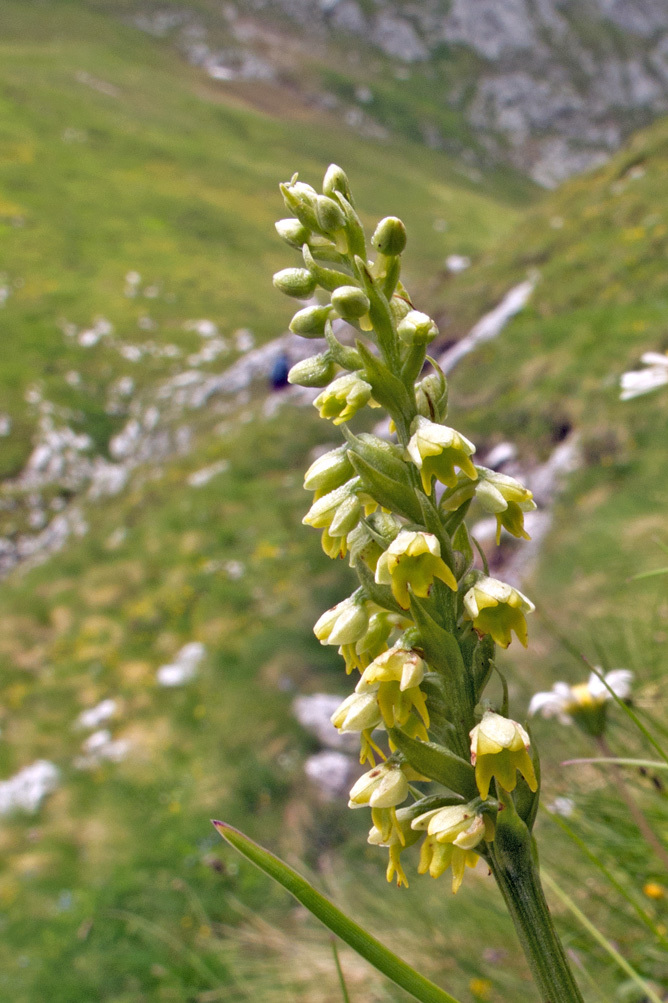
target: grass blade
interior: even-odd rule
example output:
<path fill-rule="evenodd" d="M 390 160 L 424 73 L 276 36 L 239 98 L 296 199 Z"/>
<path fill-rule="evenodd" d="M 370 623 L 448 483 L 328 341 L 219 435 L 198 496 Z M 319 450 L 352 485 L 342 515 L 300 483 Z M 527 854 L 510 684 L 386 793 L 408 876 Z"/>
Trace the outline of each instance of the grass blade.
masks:
<path fill-rule="evenodd" d="M 455 998 L 413 969 L 346 915 L 312 887 L 308 881 L 274 855 L 228 824 L 214 820 L 213 825 L 224 839 L 244 856 L 288 891 L 331 931 L 356 951 L 375 968 L 422 1003 L 460 1003 Z"/>
<path fill-rule="evenodd" d="M 651 760 L 617 757 L 595 757 L 593 758 L 579 758 L 562 761 L 561 765 L 564 766 L 586 764 L 607 765 L 625 765 L 643 769 L 668 770 L 668 763 Z"/>
<path fill-rule="evenodd" d="M 332 938 L 332 947 L 333 955 L 342 995 L 343 1003 L 351 1003 L 347 988 L 343 971 L 340 960 L 336 938 Z"/>
<path fill-rule="evenodd" d="M 554 895 L 559 899 L 597 943 L 606 951 L 621 970 L 634 982 L 638 985 L 650 1003 L 664 1003 L 650 986 L 616 949 L 612 944 L 581 911 L 573 901 L 559 886 L 543 868 L 541 868 L 541 878 Z"/>

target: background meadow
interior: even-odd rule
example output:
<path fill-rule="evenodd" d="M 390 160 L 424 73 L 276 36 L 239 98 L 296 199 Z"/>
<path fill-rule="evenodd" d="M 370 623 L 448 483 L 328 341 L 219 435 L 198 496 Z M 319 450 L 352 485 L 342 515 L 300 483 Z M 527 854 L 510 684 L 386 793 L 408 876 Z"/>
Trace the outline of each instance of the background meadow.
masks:
<path fill-rule="evenodd" d="M 369 229 L 381 215 L 400 214 L 410 233 L 404 275 L 416 303 L 438 317 L 444 351 L 527 277 L 534 285 L 527 303 L 498 336 L 459 362 L 451 381 L 451 422 L 482 444 L 481 456 L 511 442 L 519 470 L 535 476 L 566 442 L 569 469 L 547 483 L 540 541 L 517 572 L 536 605 L 527 653 L 513 645 L 502 657 L 516 708 L 560 678 L 574 683 L 589 675 L 581 654 L 598 666 L 634 670 L 634 711 L 659 743 L 667 744 L 665 677 L 668 643 L 668 543 L 668 392 L 620 403 L 619 378 L 646 350 L 667 351 L 668 125 L 660 120 L 634 135 L 601 166 L 547 192 L 503 154 L 487 155 L 462 114 L 436 93 L 457 75 L 473 82 L 481 61 L 463 49 L 434 55 L 402 80 L 397 59 L 357 42 L 358 61 L 343 59 L 348 42 L 335 32 L 298 45 L 289 26 L 237 6 L 278 33 L 279 80 L 216 75 L 188 55 L 179 32 L 196 17 L 224 52 L 231 19 L 213 22 L 212 5 L 4 1 L 0 8 L 0 517 L 0 996 L 15 1001 L 331 1001 L 341 998 L 328 935 L 283 893 L 221 844 L 208 819 L 223 817 L 287 858 L 396 950 L 464 1001 L 532 999 L 534 991 L 500 898 L 485 874 L 477 871 L 455 900 L 445 883 L 416 878 L 407 891 L 385 885 L 383 859 L 365 843 L 367 820 L 347 811 L 344 798 L 324 799 L 303 768 L 323 747 L 294 717 L 296 695 L 347 692 L 337 656 L 313 638 L 311 623 L 350 588 L 350 569 L 323 556 L 317 534 L 300 525 L 308 503 L 301 476 L 313 451 L 336 441 L 302 394 L 270 389 L 271 343 L 285 333 L 291 306 L 271 286 L 271 272 L 294 263 L 272 228 L 283 211 L 277 186 L 295 171 L 314 184 L 332 159 L 348 172 Z M 537 719 L 532 728 L 543 760 L 544 801 L 558 812 L 538 822 L 545 869 L 658 992 L 665 995 L 668 877 L 627 816 L 606 767 L 560 765 L 597 752 L 577 730 Z M 646 997 L 556 897 L 550 899 L 588 1000 L 642 1002 Z M 630 769 L 624 775 L 660 839 L 668 840 L 666 773 Z M 351 999 L 407 999 L 347 950 L 341 951 Z M 657 758 L 620 708 L 612 708 L 608 743 L 617 755 Z M 38 762 L 52 764 L 50 789 L 17 807 L 7 781 Z M 431 149 L 416 122 L 434 120 L 453 143 Z M 505 542 L 500 567 L 518 567 L 522 552 Z M 165 665 L 182 669 L 179 685 L 160 685 Z M 81 718 L 104 701 L 114 701 L 107 719 Z M 191 18 L 156 32 L 155 16 Z M 445 263 L 453 254 L 471 262 L 461 273 Z M 376 108 L 354 94 L 373 86 Z M 339 103 L 312 100 L 323 86 Z M 355 100 L 362 118 L 344 114 Z"/>

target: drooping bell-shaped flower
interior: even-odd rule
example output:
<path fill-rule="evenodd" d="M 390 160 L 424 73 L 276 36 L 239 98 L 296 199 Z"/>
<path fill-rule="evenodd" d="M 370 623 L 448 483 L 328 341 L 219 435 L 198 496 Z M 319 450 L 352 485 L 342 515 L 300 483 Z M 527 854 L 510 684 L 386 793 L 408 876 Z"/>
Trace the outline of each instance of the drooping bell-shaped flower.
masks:
<path fill-rule="evenodd" d="M 410 606 L 409 585 L 415 596 L 428 597 L 435 578 L 438 578 L 453 590 L 457 590 L 457 582 L 453 573 L 442 559 L 439 541 L 434 534 L 402 530 L 379 559 L 376 568 L 375 579 L 378 584 L 390 585 L 395 599 L 402 608 L 407 610 Z"/>
<path fill-rule="evenodd" d="M 505 791 L 512 792 L 517 785 L 517 771 L 519 771 L 532 791 L 537 791 L 537 782 L 532 761 L 529 755 L 530 741 L 528 734 L 520 724 L 489 710 L 484 713 L 481 722 L 470 731 L 471 751 L 471 761 L 475 769 L 476 782 L 482 799 L 487 798 L 492 777 L 496 780 Z"/>
<path fill-rule="evenodd" d="M 331 419 L 336 426 L 348 420 L 371 400 L 371 385 L 354 373 L 348 373 L 334 380 L 313 402 L 322 418 Z"/>
<path fill-rule="evenodd" d="M 464 618 L 472 621 L 475 630 L 482 634 L 490 634 L 493 640 L 506 649 L 511 642 L 513 631 L 522 645 L 527 647 L 528 637 L 525 615 L 535 609 L 534 604 L 523 594 L 513 587 L 496 579 L 477 573 L 473 583 L 464 596 Z"/>
<path fill-rule="evenodd" d="M 407 447 L 410 458 L 420 471 L 423 487 L 426 494 L 431 494 L 432 478 L 435 477 L 448 487 L 454 488 L 457 483 L 456 467 L 472 480 L 477 478 L 477 471 L 470 458 L 475 451 L 475 446 L 468 439 L 452 428 L 435 423 L 424 417 L 418 416 L 411 427 L 413 433 Z"/>
<path fill-rule="evenodd" d="M 460 475 L 456 486 L 442 498 L 441 507 L 447 511 L 455 511 L 465 502 L 475 496 L 485 511 L 496 516 L 497 524 L 497 532 L 496 541 L 498 546 L 502 527 L 512 535 L 519 538 L 530 539 L 524 527 L 524 513 L 537 509 L 531 491 L 514 478 L 484 467 L 476 466 L 479 478 L 473 483 L 466 477 Z"/>

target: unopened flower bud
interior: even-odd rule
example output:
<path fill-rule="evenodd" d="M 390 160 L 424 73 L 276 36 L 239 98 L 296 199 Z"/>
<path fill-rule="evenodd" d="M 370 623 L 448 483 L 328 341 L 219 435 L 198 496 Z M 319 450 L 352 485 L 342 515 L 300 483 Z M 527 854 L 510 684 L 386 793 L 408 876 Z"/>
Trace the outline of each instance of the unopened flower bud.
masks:
<path fill-rule="evenodd" d="M 327 354 L 318 354 L 295 364 L 289 371 L 287 379 L 290 384 L 308 387 L 320 388 L 329 384 L 336 374 L 337 368 L 333 360 Z"/>
<path fill-rule="evenodd" d="M 331 306 L 315 306 L 307 307 L 297 312 L 293 317 L 289 327 L 292 332 L 303 337 L 311 338 L 324 337 L 325 325 L 331 313 Z"/>
<path fill-rule="evenodd" d="M 344 213 L 337 202 L 325 195 L 316 196 L 314 207 L 317 221 L 320 228 L 326 235 L 333 235 L 344 227 L 346 222 Z"/>
<path fill-rule="evenodd" d="M 323 192 L 326 196 L 333 197 L 336 192 L 342 194 L 352 205 L 352 196 L 349 181 L 344 171 L 337 164 L 331 164 L 326 171 L 323 181 Z"/>
<path fill-rule="evenodd" d="M 278 220 L 274 226 L 278 234 L 286 243 L 296 248 L 301 249 L 304 244 L 308 242 L 311 235 L 310 229 L 303 225 L 299 219 L 293 218 Z"/>
<path fill-rule="evenodd" d="M 328 529 L 331 537 L 344 537 L 356 527 L 362 514 L 362 505 L 359 499 L 356 495 L 349 495 L 339 506 L 335 515 Z"/>
<path fill-rule="evenodd" d="M 397 329 L 400 339 L 408 345 L 425 345 L 431 342 L 439 333 L 436 324 L 429 316 L 419 311 L 411 310 L 400 322 Z"/>
<path fill-rule="evenodd" d="M 323 494 L 333 490 L 345 483 L 354 476 L 354 470 L 347 454 L 347 446 L 344 445 L 318 456 L 306 472 L 304 480 L 304 489 L 314 491 Z"/>
<path fill-rule="evenodd" d="M 318 196 L 312 186 L 296 180 L 296 174 L 292 181 L 279 185 L 286 205 L 295 215 L 302 224 L 309 229 L 317 228 L 318 223 L 315 210 L 315 201 Z"/>
<path fill-rule="evenodd" d="M 395 217 L 386 217 L 379 222 L 371 239 L 372 246 L 382 254 L 386 256 L 399 256 L 405 248 L 407 239 L 405 226 L 401 220 Z"/>
<path fill-rule="evenodd" d="M 337 645 L 353 644 L 363 636 L 368 628 L 369 618 L 365 603 L 357 600 L 353 597 L 349 597 L 323 613 L 316 623 L 313 629 L 315 635 L 322 644 Z"/>
<path fill-rule="evenodd" d="M 294 267 L 284 269 L 276 273 L 273 277 L 273 283 L 274 287 L 286 295 L 297 298 L 302 299 L 309 297 L 314 291 L 316 287 L 316 282 L 315 278 L 308 269 Z"/>
<path fill-rule="evenodd" d="M 340 733 L 353 732 L 360 732 L 370 729 L 374 729 L 380 724 L 382 719 L 375 695 L 368 693 L 354 693 L 345 699 L 330 718 L 332 723 Z"/>
<path fill-rule="evenodd" d="M 346 285 L 338 288 L 332 293 L 331 302 L 337 313 L 343 318 L 347 320 L 356 320 L 364 316 L 368 313 L 370 306 L 369 300 L 363 290 L 356 286 Z"/>
<path fill-rule="evenodd" d="M 402 803 L 408 795 L 408 781 L 398 765 L 386 763 L 361 776 L 350 791 L 349 807 L 354 808 L 369 806 L 373 808 L 390 808 Z"/>

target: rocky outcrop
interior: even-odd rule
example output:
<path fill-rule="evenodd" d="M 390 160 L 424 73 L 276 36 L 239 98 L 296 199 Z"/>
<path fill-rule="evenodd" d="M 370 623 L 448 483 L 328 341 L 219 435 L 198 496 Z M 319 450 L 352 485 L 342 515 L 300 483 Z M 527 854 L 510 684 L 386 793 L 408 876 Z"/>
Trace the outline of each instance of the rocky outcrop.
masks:
<path fill-rule="evenodd" d="M 373 73 L 386 77 L 386 63 L 368 59 L 368 45 L 393 63 L 398 81 L 423 73 L 433 80 L 431 110 L 426 108 L 421 87 L 419 131 L 429 146 L 458 149 L 470 161 L 506 160 L 544 186 L 554 186 L 571 175 L 603 162 L 631 131 L 668 109 L 668 4 L 663 0 L 524 0 L 374 0 L 374 4 L 349 0 L 239 0 L 211 8 L 207 19 L 202 8 L 159 9 L 136 15 L 136 25 L 161 37 L 172 36 L 190 60 L 222 83 L 233 80 L 295 83 L 293 56 L 312 61 L 312 43 L 343 45 L 346 60 L 339 70 L 350 77 L 359 107 L 332 93 L 307 94 L 306 100 L 339 113 L 349 125 L 381 138 L 393 119 L 373 104 Z M 448 134 L 453 107 L 457 108 L 471 137 L 471 145 Z M 384 86 L 385 109 L 389 96 Z"/>

